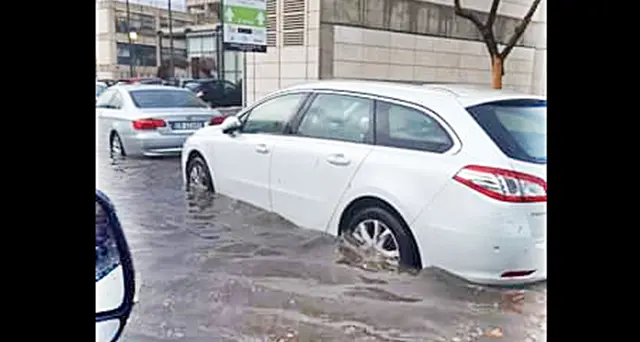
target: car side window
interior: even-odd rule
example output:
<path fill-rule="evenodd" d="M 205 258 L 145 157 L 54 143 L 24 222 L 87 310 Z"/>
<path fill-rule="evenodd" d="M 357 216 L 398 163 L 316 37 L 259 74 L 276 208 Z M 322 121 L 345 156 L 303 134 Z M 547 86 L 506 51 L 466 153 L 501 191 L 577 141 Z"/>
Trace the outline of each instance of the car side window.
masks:
<path fill-rule="evenodd" d="M 269 100 L 256 106 L 249 112 L 245 118 L 242 130 L 243 133 L 260 133 L 279 134 L 284 132 L 286 126 L 290 120 L 298 111 L 301 104 L 308 95 L 307 93 L 296 93 L 283 95 Z"/>
<path fill-rule="evenodd" d="M 440 153 L 447 151 L 452 147 L 453 142 L 450 136 L 439 123 L 425 112 L 406 106 L 382 101 L 378 101 L 376 108 L 376 145 L 417 150 Z"/>
<path fill-rule="evenodd" d="M 121 109 L 123 104 L 123 100 L 121 95 L 120 93 L 116 91 L 114 95 L 109 102 L 110 108 L 115 109 Z"/>
<path fill-rule="evenodd" d="M 115 93 L 115 90 L 109 89 L 108 89 L 104 91 L 102 95 L 100 95 L 96 103 L 96 107 L 99 108 L 109 108 L 110 102 L 112 98 Z"/>
<path fill-rule="evenodd" d="M 321 94 L 315 97 L 313 101 L 304 115 L 297 130 L 297 134 L 301 136 L 361 143 L 372 143 L 372 124 L 373 100 L 349 95 L 331 94 Z"/>

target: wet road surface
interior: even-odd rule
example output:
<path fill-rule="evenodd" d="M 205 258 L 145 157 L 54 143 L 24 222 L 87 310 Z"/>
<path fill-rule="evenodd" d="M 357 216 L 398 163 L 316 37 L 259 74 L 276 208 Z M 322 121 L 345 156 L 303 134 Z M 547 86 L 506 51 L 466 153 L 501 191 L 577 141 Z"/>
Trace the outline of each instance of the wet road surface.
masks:
<path fill-rule="evenodd" d="M 139 301 L 121 339 L 126 342 L 185 341 L 309 341 L 546 341 L 546 283 L 519 289 L 504 289 L 472 285 L 436 270 L 424 270 L 417 274 L 379 270 L 343 246 L 336 238 L 317 232 L 297 228 L 277 216 L 222 196 L 190 195 L 183 190 L 179 158 L 110 160 L 104 146 L 98 156 L 98 185 L 114 202 L 128 238 L 141 285 Z"/>

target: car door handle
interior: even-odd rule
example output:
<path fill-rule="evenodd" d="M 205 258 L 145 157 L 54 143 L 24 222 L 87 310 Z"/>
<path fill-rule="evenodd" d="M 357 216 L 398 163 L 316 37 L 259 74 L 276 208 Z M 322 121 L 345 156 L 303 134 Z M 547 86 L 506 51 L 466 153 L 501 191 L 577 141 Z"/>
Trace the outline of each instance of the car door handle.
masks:
<path fill-rule="evenodd" d="M 350 161 L 344 154 L 338 153 L 334 154 L 331 154 L 325 159 L 331 164 L 339 166 L 345 166 L 350 164 Z"/>
<path fill-rule="evenodd" d="M 269 151 L 268 147 L 264 144 L 258 144 L 255 149 L 256 152 L 263 154 L 267 154 Z"/>

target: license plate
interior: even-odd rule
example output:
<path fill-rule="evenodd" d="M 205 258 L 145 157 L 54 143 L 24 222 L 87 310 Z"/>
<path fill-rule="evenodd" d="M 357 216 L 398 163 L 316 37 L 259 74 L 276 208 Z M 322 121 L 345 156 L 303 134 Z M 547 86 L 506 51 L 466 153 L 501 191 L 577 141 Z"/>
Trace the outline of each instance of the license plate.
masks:
<path fill-rule="evenodd" d="M 196 130 L 201 128 L 204 127 L 204 122 L 175 122 L 171 123 L 172 130 Z"/>

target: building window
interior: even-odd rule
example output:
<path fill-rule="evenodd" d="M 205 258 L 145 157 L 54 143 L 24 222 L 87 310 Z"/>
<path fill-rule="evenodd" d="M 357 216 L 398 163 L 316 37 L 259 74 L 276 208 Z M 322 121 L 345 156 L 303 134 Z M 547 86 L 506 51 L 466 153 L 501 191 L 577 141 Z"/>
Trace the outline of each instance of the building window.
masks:
<path fill-rule="evenodd" d="M 191 23 L 186 21 L 180 20 L 176 20 L 174 16 L 173 21 L 173 25 L 171 26 L 175 29 L 176 28 L 180 28 L 191 25 Z M 168 29 L 169 28 L 169 24 L 168 17 L 161 17 L 160 20 L 160 27 L 164 29 Z"/>
<path fill-rule="evenodd" d="M 213 32 L 207 35 L 187 37 L 188 55 L 190 59 L 197 58 L 214 60 L 214 70 L 217 75 L 222 76 L 218 69 L 219 65 L 217 62 L 218 58 L 217 51 L 217 35 Z M 242 79 L 243 61 L 242 53 L 234 51 L 225 51 L 224 68 L 224 79 L 236 83 Z"/>
<path fill-rule="evenodd" d="M 175 67 L 184 69 L 188 68 L 187 53 L 187 49 L 180 49 L 174 48 L 174 65 Z M 162 60 L 168 63 L 170 59 L 171 54 L 170 52 L 170 48 L 166 47 L 163 47 L 162 52 Z"/>
<path fill-rule="evenodd" d="M 207 36 L 203 36 L 189 37 L 187 43 L 189 55 L 193 57 L 209 57 L 215 55 L 216 47 L 216 35 L 209 35 Z"/>
<path fill-rule="evenodd" d="M 133 55 L 134 65 L 139 66 L 146 66 L 153 67 L 157 66 L 157 61 L 156 50 L 155 46 L 144 45 L 138 44 L 134 44 L 130 50 L 129 45 L 125 43 L 117 43 L 117 60 L 118 64 L 123 65 L 130 65 L 131 61 L 131 57 Z"/>
<path fill-rule="evenodd" d="M 155 18 L 150 15 L 144 15 L 136 13 L 130 13 L 130 22 L 131 30 L 137 32 L 142 35 L 155 36 L 156 32 L 155 25 Z M 127 17 L 125 11 L 116 11 L 115 15 L 116 27 L 116 32 L 121 33 L 127 33 Z"/>
<path fill-rule="evenodd" d="M 127 33 L 127 22 L 126 13 L 121 11 L 116 11 L 115 14 L 115 22 L 116 32 L 121 33 Z"/>

